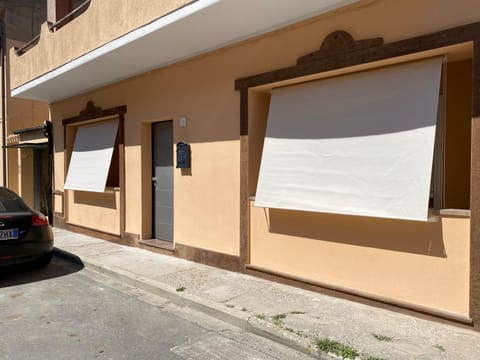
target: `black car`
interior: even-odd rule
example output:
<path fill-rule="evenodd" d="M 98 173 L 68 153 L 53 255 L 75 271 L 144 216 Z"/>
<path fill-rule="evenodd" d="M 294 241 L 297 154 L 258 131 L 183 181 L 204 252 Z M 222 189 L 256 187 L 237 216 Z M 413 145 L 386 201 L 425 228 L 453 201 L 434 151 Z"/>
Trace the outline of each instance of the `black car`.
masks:
<path fill-rule="evenodd" d="M 53 234 L 46 216 L 32 209 L 16 194 L 12 191 L 4 187 L 0 187 L 0 268 L 23 263 L 29 263 L 37 267 L 42 267 L 48 265 L 51 259 L 53 248 Z"/>

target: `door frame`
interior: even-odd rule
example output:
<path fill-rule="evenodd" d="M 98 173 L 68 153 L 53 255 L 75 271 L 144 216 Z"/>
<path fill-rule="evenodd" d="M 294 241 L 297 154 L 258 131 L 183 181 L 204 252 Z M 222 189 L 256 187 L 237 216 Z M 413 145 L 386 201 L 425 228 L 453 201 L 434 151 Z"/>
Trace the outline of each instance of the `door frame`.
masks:
<path fill-rule="evenodd" d="M 155 173 L 154 164 L 154 126 L 161 123 L 165 123 L 170 122 L 172 125 L 172 144 L 174 144 L 174 122 L 173 118 L 167 118 L 167 119 L 155 121 L 150 123 L 150 188 L 151 192 L 150 199 L 151 221 L 151 239 L 154 240 L 167 243 L 172 245 L 175 243 L 174 230 L 174 204 L 173 202 L 172 210 L 173 214 L 172 215 L 172 240 L 158 239 L 155 236 L 155 224 L 156 220 L 155 203 L 154 196 L 155 198 L 155 191 L 153 183 L 153 178 Z M 172 168 L 174 164 L 174 156 L 172 153 Z M 175 189 L 174 182 L 174 178 L 172 184 L 174 194 Z M 174 176 L 174 172 L 172 175 Z"/>

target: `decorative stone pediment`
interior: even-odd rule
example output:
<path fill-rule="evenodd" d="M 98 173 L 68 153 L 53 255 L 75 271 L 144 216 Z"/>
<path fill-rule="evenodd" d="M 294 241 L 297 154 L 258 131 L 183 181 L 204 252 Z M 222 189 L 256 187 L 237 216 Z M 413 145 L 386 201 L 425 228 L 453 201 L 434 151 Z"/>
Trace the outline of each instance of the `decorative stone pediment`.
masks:
<path fill-rule="evenodd" d="M 95 106 L 93 101 L 88 101 L 86 105 L 85 109 L 80 112 L 80 117 L 86 118 L 90 119 L 103 116 L 102 115 L 102 108 L 98 107 Z"/>
<path fill-rule="evenodd" d="M 297 64 L 302 64 L 317 61 L 324 58 L 335 57 L 345 53 L 348 53 L 375 47 L 383 46 L 384 43 L 383 38 L 376 38 L 361 40 L 355 40 L 351 34 L 345 31 L 335 31 L 327 36 L 323 41 L 319 50 L 298 58 Z"/>

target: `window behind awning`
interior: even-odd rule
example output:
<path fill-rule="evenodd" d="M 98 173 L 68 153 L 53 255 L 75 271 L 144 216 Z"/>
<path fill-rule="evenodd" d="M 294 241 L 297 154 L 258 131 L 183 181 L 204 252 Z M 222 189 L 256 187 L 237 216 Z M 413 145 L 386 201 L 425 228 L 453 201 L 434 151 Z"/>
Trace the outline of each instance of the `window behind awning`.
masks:
<path fill-rule="evenodd" d="M 275 208 L 426 221 L 428 217 L 428 207 L 441 73 L 443 57 L 419 61 L 272 90 L 267 129 L 256 195 L 255 206 Z"/>
<path fill-rule="evenodd" d="M 72 190 L 78 190 L 98 192 L 104 192 L 114 149 L 117 133 L 119 120 L 108 120 L 80 126 L 78 126 L 77 130 L 72 154 L 64 188 Z"/>

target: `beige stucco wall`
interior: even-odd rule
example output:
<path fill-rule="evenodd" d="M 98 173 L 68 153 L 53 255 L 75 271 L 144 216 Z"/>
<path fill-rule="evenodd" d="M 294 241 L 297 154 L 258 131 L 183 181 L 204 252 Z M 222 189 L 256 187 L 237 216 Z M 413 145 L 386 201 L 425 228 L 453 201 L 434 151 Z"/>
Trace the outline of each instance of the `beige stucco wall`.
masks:
<path fill-rule="evenodd" d="M 426 223 L 377 219 L 258 208 L 252 208 L 250 241 L 251 245 L 251 263 L 262 268 L 369 294 L 439 309 L 468 316 L 469 303 L 469 218 L 443 217 L 440 223 Z M 445 208 L 469 209 L 471 93 L 472 95 L 471 60 L 456 62 L 448 63 L 445 76 L 447 80 L 446 95 L 445 168 Z M 254 195 L 259 170 L 263 139 L 267 122 L 269 95 L 259 91 L 252 91 L 249 98 L 250 132 L 249 164 L 250 194 Z"/>
<path fill-rule="evenodd" d="M 18 175 L 19 189 L 18 193 L 25 201 L 30 207 L 34 208 L 34 151 L 31 149 L 19 149 L 20 161 Z"/>
<path fill-rule="evenodd" d="M 67 197 L 67 219 L 69 224 L 78 225 L 84 227 L 101 231 L 115 235 L 120 235 L 120 192 L 111 190 L 105 193 L 100 193 L 77 191 L 69 191 Z"/>
<path fill-rule="evenodd" d="M 44 121 L 49 119 L 48 104 L 36 101 L 13 98 L 9 97 L 7 107 L 7 112 L 8 130 L 10 135 L 15 130 L 34 127 L 43 124 Z"/>
<path fill-rule="evenodd" d="M 20 179 L 21 170 L 21 166 L 19 153 L 19 149 L 7 149 L 7 186 L 15 192 L 20 193 L 21 177 Z"/>
<path fill-rule="evenodd" d="M 64 164 L 63 141 L 63 129 L 59 120 L 76 114 L 85 107 L 87 101 L 93 99 L 96 105 L 105 109 L 121 105 L 127 105 L 125 120 L 126 212 L 126 232 L 140 235 L 144 238 L 151 238 L 151 187 L 150 122 L 174 119 L 174 142 L 186 141 L 192 144 L 192 168 L 190 174 L 183 174 L 179 169 L 175 169 L 174 185 L 175 189 L 174 238 L 176 242 L 237 256 L 239 249 L 238 237 L 239 231 L 239 148 L 237 140 L 239 130 L 238 121 L 238 94 L 233 91 L 230 76 L 211 78 L 208 71 L 200 71 L 205 65 L 213 70 L 220 65 L 207 63 L 186 67 L 176 67 L 164 72 L 157 72 L 115 85 L 87 95 L 52 105 L 51 112 L 54 123 L 55 153 L 55 189 L 62 190 L 66 171 Z M 83 208 L 83 212 L 76 212 L 69 203 L 67 221 L 71 222 L 74 215 L 78 225 L 92 223 L 88 219 L 90 209 Z M 178 127 L 179 115 L 187 115 L 187 128 Z M 218 92 L 227 95 L 219 101 Z"/>
<path fill-rule="evenodd" d="M 23 129 L 41 125 L 44 121 L 49 119 L 49 111 L 48 104 L 42 102 L 16 98 L 12 98 L 10 95 L 10 89 L 12 86 L 11 78 L 15 77 L 15 71 L 12 67 L 12 63 L 7 59 L 7 119 L 7 126 L 8 124 L 7 134 L 11 134 L 15 130 Z M 23 43 L 13 40 L 7 39 L 7 49 L 12 49 L 16 46 L 21 46 Z"/>
<path fill-rule="evenodd" d="M 251 206 L 251 263 L 264 268 L 334 285 L 361 291 L 371 294 L 448 311 L 468 316 L 469 310 L 469 240 L 470 222 L 468 218 L 443 217 L 439 223 L 426 223 L 333 215 L 258 208 Z"/>
<path fill-rule="evenodd" d="M 58 67 L 86 53 L 184 5 L 192 0 L 164 0 L 160 1 L 142 0 L 129 1 L 107 0 L 92 0 L 86 12 L 76 18 L 67 25 L 54 32 L 50 31 L 45 22 L 41 28 L 39 43 L 22 56 L 16 56 L 12 50 L 10 56 L 12 60 L 12 89 L 24 83 Z"/>
<path fill-rule="evenodd" d="M 57 192 L 53 194 L 52 207 L 53 207 L 52 211 L 54 212 L 54 216 L 57 215 L 63 217 L 64 217 L 65 213 L 65 194 L 62 192 Z"/>
<path fill-rule="evenodd" d="M 240 195 L 239 94 L 233 89 L 234 79 L 295 64 L 297 58 L 318 49 L 322 41 L 330 32 L 341 29 L 349 31 L 358 39 L 382 36 L 389 42 L 480 20 L 480 3 L 475 0 L 464 0 L 461 7 L 447 0 L 377 0 L 329 15 L 174 65 L 51 105 L 55 142 L 55 188 L 62 190 L 65 176 L 62 119 L 78 115 L 89 99 L 105 109 L 121 105 L 128 106 L 125 118 L 126 212 L 126 231 L 147 238 L 151 235 L 151 168 L 149 123 L 174 118 L 174 142 L 187 141 L 192 145 L 192 173 L 183 173 L 176 168 L 174 181 L 175 193 L 174 236 L 175 242 L 234 255 L 239 255 L 239 201 Z M 415 224 L 399 221 L 379 221 L 365 218 L 333 217 L 317 214 L 294 213 L 291 217 L 276 213 L 273 219 L 261 209 L 252 209 L 252 263 L 297 275 L 397 298 L 462 314 L 468 314 L 469 219 L 443 218 L 440 224 Z M 269 98 L 260 94 L 252 101 L 259 118 L 264 120 Z M 256 127 L 252 116 L 252 147 L 260 147 L 262 128 Z M 77 224 L 88 223 L 88 206 L 75 215 Z M 271 231 L 274 218 L 283 220 L 276 222 L 293 228 Z M 179 128 L 178 117 L 187 116 L 187 128 Z M 250 161 L 258 161 L 259 153 L 250 153 Z M 319 259 L 325 259 L 325 264 L 317 265 Z M 268 229 L 267 217 L 271 223 Z"/>

